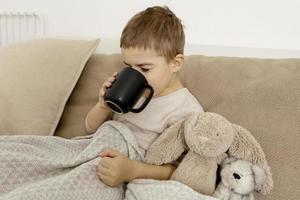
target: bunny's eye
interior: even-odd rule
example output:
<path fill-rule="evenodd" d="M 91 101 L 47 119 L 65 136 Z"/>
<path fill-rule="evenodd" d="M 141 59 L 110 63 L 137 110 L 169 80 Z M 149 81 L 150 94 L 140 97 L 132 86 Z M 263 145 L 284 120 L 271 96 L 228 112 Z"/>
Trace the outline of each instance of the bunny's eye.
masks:
<path fill-rule="evenodd" d="M 218 136 L 219 136 L 218 132 L 217 135 Z"/>

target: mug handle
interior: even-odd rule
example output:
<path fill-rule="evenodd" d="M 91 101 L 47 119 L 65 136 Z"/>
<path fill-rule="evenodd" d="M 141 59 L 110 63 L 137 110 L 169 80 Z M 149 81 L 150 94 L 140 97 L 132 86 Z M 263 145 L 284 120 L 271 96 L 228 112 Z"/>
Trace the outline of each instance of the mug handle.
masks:
<path fill-rule="evenodd" d="M 144 86 L 150 90 L 150 92 L 148 96 L 144 102 L 140 107 L 135 109 L 136 108 L 130 108 L 130 111 L 134 113 L 137 113 L 142 111 L 150 101 L 154 93 L 154 92 L 153 88 L 149 85 L 146 85 Z"/>

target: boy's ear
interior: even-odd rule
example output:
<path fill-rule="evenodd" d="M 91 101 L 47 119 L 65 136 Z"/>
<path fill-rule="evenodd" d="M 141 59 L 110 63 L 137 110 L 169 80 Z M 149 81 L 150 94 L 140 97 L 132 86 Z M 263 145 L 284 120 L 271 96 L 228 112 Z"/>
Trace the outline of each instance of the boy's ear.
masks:
<path fill-rule="evenodd" d="M 172 71 L 175 72 L 181 71 L 179 70 L 182 68 L 184 60 L 184 55 L 182 54 L 177 54 L 171 62 L 173 63 L 171 63 L 172 67 Z"/>

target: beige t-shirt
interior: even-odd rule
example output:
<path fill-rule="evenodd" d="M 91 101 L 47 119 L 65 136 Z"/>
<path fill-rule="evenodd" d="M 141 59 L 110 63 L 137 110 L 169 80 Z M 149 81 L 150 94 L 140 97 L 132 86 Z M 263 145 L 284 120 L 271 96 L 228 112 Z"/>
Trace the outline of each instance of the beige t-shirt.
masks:
<path fill-rule="evenodd" d="M 115 113 L 112 119 L 121 122 L 127 125 L 132 132 L 136 138 L 142 153 L 145 153 L 151 143 L 168 127 L 172 124 L 179 120 L 183 119 L 194 113 L 203 112 L 203 108 L 194 96 L 189 92 L 187 88 L 183 88 L 164 96 L 160 97 L 153 98 L 142 112 L 138 113 L 133 113 L 119 114 Z M 96 130 L 91 130 L 86 123 L 86 127 L 88 132 L 93 132 Z"/>

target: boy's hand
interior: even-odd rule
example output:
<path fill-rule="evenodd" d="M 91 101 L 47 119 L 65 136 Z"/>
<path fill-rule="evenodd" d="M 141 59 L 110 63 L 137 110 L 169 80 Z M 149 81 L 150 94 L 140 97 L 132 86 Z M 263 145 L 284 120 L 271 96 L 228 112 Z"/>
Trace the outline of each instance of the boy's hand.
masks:
<path fill-rule="evenodd" d="M 117 185 L 125 181 L 130 181 L 134 179 L 135 177 L 134 171 L 135 164 L 134 160 L 131 160 L 124 155 L 119 152 L 115 150 L 110 149 L 104 151 L 99 154 L 102 158 L 99 163 L 97 173 L 99 178 L 106 184 L 112 187 Z"/>
<path fill-rule="evenodd" d="M 108 109 L 108 108 L 104 102 L 104 96 L 107 89 L 108 88 L 112 85 L 115 80 L 118 73 L 116 72 L 114 72 L 111 77 L 110 77 L 103 83 L 101 88 L 99 92 L 99 99 L 98 103 L 97 103 L 100 108 L 104 108 Z"/>

